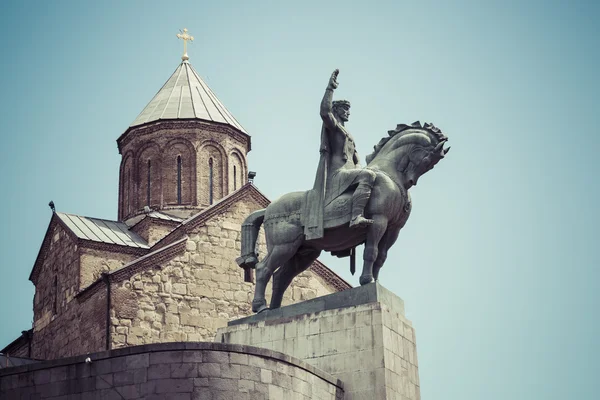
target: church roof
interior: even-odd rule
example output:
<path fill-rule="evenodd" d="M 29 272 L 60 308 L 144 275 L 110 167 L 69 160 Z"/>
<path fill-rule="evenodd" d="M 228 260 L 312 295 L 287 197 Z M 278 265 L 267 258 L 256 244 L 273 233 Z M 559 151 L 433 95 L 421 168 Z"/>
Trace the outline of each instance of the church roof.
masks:
<path fill-rule="evenodd" d="M 78 238 L 92 241 L 146 249 L 150 248 L 146 241 L 136 233 L 130 230 L 125 223 L 62 213 L 56 211 L 56 215 Z"/>
<path fill-rule="evenodd" d="M 188 61 L 183 61 L 163 86 L 133 122 L 129 128 L 147 123 L 160 120 L 187 119 L 197 119 L 229 125 L 243 133 L 248 134 L 245 130 L 214 94 Z"/>

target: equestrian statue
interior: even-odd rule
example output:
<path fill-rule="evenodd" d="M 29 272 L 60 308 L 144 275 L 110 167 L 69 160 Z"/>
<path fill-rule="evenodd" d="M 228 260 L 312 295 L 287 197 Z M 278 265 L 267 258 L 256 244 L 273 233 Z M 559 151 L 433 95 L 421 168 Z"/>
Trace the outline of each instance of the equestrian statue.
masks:
<path fill-rule="evenodd" d="M 317 258 L 323 250 L 338 256 L 350 255 L 356 246 L 364 243 L 363 268 L 359 281 L 362 286 L 378 279 L 380 270 L 386 259 L 388 250 L 395 242 L 410 214 L 411 202 L 408 190 L 417 184 L 420 177 L 434 167 L 451 148 L 444 148 L 447 137 L 432 124 L 421 125 L 418 121 L 410 125 L 400 124 L 376 145 L 372 154 L 366 157 L 367 167 L 361 168 L 353 139 L 345 126 L 349 116 L 350 102 L 343 100 L 333 102 L 333 92 L 338 86 L 337 77 L 340 70 L 335 70 L 331 76 L 321 104 L 320 113 L 323 123 L 321 134 L 320 158 L 313 188 L 307 191 L 287 193 L 265 208 L 254 212 L 243 222 L 241 256 L 235 260 L 243 269 L 256 268 L 256 284 L 252 310 L 257 313 L 267 309 L 265 294 L 267 283 L 273 278 L 271 309 L 279 308 L 285 291 L 295 276 L 306 270 Z M 265 230 L 267 255 L 259 262 L 256 247 L 261 224 Z"/>

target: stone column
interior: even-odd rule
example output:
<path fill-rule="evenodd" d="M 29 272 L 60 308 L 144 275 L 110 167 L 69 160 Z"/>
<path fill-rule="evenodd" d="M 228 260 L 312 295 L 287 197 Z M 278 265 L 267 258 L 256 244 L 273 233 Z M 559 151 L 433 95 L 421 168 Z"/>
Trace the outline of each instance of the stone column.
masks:
<path fill-rule="evenodd" d="M 230 322 L 228 327 L 219 329 L 215 341 L 256 346 L 281 352 L 302 360 L 340 379 L 344 383 L 345 399 L 402 399 L 419 400 L 420 396 L 414 327 L 404 316 L 404 305 L 401 299 L 377 283 L 374 283 L 325 296 Z"/>

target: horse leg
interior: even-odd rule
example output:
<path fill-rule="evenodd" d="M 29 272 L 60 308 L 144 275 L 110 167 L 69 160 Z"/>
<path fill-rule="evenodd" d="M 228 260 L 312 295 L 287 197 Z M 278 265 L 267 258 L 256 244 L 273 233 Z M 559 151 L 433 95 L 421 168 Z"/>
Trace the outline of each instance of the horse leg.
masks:
<path fill-rule="evenodd" d="M 252 303 L 252 310 L 257 313 L 267 309 L 265 295 L 266 287 L 275 270 L 290 259 L 295 253 L 299 247 L 302 241 L 302 239 L 293 242 L 275 245 L 263 260 L 256 266 L 256 279 L 255 294 Z"/>
<path fill-rule="evenodd" d="M 388 218 L 385 216 L 380 214 L 373 216 L 374 223 L 368 228 L 366 242 L 363 257 L 364 262 L 363 266 L 363 270 L 359 280 L 360 284 L 363 285 L 370 283 L 373 279 L 373 265 L 378 256 L 378 249 L 379 243 L 387 228 Z"/>
<path fill-rule="evenodd" d="M 374 280 L 378 281 L 379 272 L 381 268 L 385 262 L 389 248 L 395 243 L 398 237 L 399 231 L 400 233 L 400 228 L 389 228 L 389 226 L 387 230 L 381 239 L 379 243 L 378 250 L 378 254 L 373 266 L 373 276 Z"/>
<path fill-rule="evenodd" d="M 273 291 L 270 305 L 270 309 L 275 309 L 280 307 L 284 293 L 295 277 L 307 269 L 320 254 L 321 250 L 305 248 L 298 249 L 298 253 L 293 257 L 273 274 Z"/>

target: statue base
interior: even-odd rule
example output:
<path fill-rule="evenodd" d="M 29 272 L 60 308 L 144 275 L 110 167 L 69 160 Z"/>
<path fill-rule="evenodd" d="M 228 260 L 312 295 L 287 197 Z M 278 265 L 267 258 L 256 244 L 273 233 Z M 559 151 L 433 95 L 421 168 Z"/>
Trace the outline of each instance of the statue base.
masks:
<path fill-rule="evenodd" d="M 256 346 L 284 353 L 299 359 L 334 376 L 343 382 L 346 399 L 401 399 L 420 400 L 415 334 L 411 322 L 404 317 L 404 303 L 401 299 L 377 283 L 366 285 L 273 310 L 229 322 L 228 326 L 217 331 L 216 342 Z"/>

